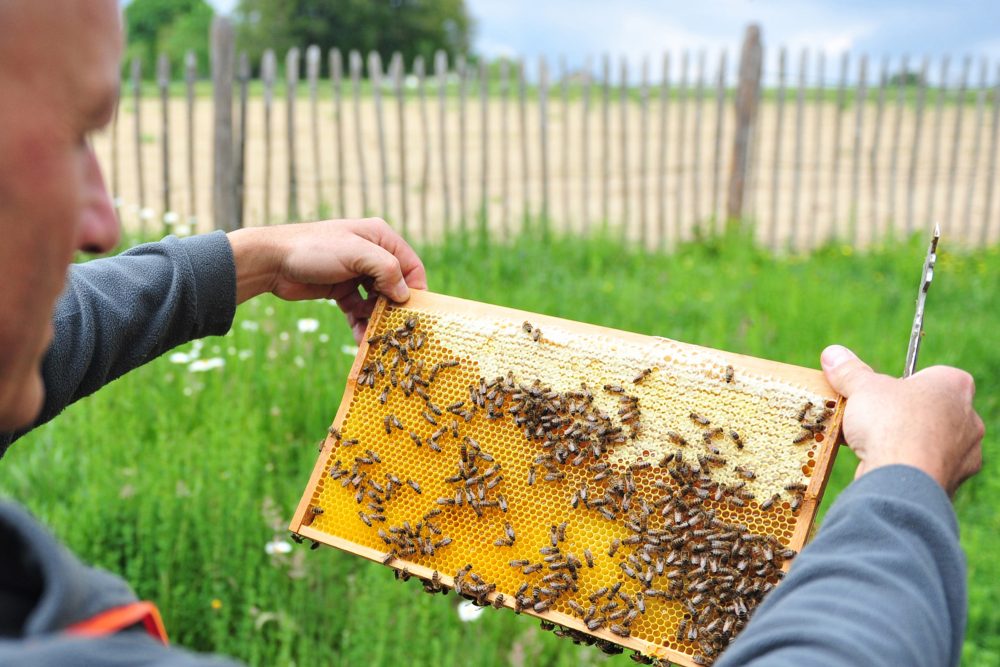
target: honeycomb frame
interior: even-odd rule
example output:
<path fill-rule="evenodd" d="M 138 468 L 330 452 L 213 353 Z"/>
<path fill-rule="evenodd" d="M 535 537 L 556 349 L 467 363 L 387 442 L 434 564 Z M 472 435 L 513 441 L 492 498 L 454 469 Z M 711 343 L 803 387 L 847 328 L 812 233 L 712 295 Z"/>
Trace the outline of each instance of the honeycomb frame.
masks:
<path fill-rule="evenodd" d="M 633 474 L 642 490 L 669 476 L 655 462 L 675 450 L 687 453 L 712 449 L 766 471 L 746 481 L 729 469 L 719 486 L 748 484 L 759 493 L 740 508 L 721 502 L 712 507 L 722 519 L 774 538 L 776 545 L 799 551 L 807 540 L 834 461 L 845 401 L 828 386 L 821 372 L 758 358 L 415 290 L 404 305 L 379 300 L 349 375 L 341 404 L 290 525 L 293 534 L 379 562 L 438 586 L 454 588 L 464 565 L 497 587 L 479 596 L 479 602 L 512 609 L 647 656 L 687 666 L 705 663 L 695 642 L 679 638 L 680 621 L 691 616 L 678 601 L 645 598 L 645 610 L 627 636 L 613 633 L 608 624 L 593 630 L 568 606 L 571 599 L 580 604 L 604 584 L 622 581 L 622 591 L 643 591 L 621 573 L 640 563 L 624 551 L 608 556 L 608 536 L 626 537 L 630 533 L 600 514 L 577 509 L 567 479 L 545 480 L 535 465 L 541 447 L 508 419 L 487 420 L 481 413 L 467 420 L 442 409 L 455 401 L 470 401 L 469 386 L 492 377 L 518 360 L 516 381 L 524 386 L 540 379 L 545 388 L 571 392 L 582 376 L 605 409 L 622 399 L 604 387 L 621 387 L 648 414 L 658 417 L 682 397 L 689 420 L 673 415 L 669 431 L 655 420 L 643 420 L 638 434 L 601 455 L 612 469 Z M 417 395 L 405 395 L 387 370 L 375 387 L 367 387 L 378 352 L 377 336 L 404 326 L 415 316 L 427 348 L 412 353 L 415 361 L 422 351 L 431 359 L 460 361 L 457 366 L 440 370 L 431 397 L 443 414 L 435 415 Z M 580 563 L 579 592 L 569 593 L 541 611 L 517 603 L 517 582 L 532 582 L 537 589 L 546 570 L 526 575 L 509 560 L 542 561 L 538 549 L 557 542 L 551 530 L 563 521 L 568 521 L 566 552 Z M 502 512 L 495 502 L 484 510 L 434 505 L 456 488 L 443 477 L 455 471 L 455 452 L 467 436 L 496 458 L 505 503 Z M 334 471 L 358 460 L 373 460 L 366 468 L 397 477 L 396 497 L 386 500 L 381 522 L 360 516 L 369 500 L 349 484 L 330 478 Z M 433 509 L 444 510 L 434 522 L 451 543 L 431 554 L 394 554 L 378 531 L 421 524 Z M 793 408 L 773 397 L 806 399 L 827 416 L 821 431 L 806 442 L 775 444 L 795 430 Z M 775 434 L 765 418 L 756 432 L 740 423 L 744 441 L 729 426 L 738 418 L 721 407 L 729 394 L 743 400 L 741 416 L 768 406 L 770 420 L 781 414 L 783 432 Z M 698 419 L 721 415 L 726 426 L 721 436 L 697 442 Z M 766 495 L 788 480 L 806 487 L 801 493 L 776 492 L 781 496 L 767 512 L 760 509 Z M 444 428 L 438 452 L 430 450 L 428 436 Z M 670 439 L 679 433 L 688 442 L 682 448 Z M 399 420 L 402 430 L 387 421 L 390 415 Z M 671 372 L 686 379 L 670 384 Z M 525 480 L 536 467 L 533 484 Z"/>

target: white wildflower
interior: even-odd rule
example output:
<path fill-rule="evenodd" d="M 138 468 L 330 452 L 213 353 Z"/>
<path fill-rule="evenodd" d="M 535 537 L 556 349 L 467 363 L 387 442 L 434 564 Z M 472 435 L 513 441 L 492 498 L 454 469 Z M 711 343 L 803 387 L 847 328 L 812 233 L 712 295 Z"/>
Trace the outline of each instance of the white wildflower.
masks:
<path fill-rule="evenodd" d="M 226 361 L 220 357 L 213 357 L 203 360 L 199 359 L 194 361 L 188 366 L 188 370 L 192 372 L 203 372 L 224 367 Z"/>
<path fill-rule="evenodd" d="M 306 333 L 318 331 L 319 325 L 319 320 L 312 318 L 302 318 L 297 321 L 297 327 L 300 333 Z"/>
<path fill-rule="evenodd" d="M 457 612 L 460 620 L 467 623 L 478 620 L 484 609 L 483 607 L 478 607 L 468 600 L 464 600 L 457 606 Z"/>
<path fill-rule="evenodd" d="M 318 337 L 319 342 L 324 343 L 328 343 L 330 339 L 329 335 L 325 333 L 321 333 Z"/>
<path fill-rule="evenodd" d="M 189 354 L 182 352 L 175 352 L 170 354 L 168 358 L 171 363 L 180 364 L 186 364 L 190 362 L 193 358 Z"/>
<path fill-rule="evenodd" d="M 276 537 L 271 541 L 267 542 L 265 545 L 265 552 L 269 555 L 287 554 L 292 551 L 292 545 L 289 541 Z"/>
<path fill-rule="evenodd" d="M 357 355 L 359 350 L 358 346 L 354 345 L 341 345 L 341 352 L 346 355 L 353 356 Z"/>
<path fill-rule="evenodd" d="M 248 331 L 258 331 L 260 327 L 259 323 L 253 320 L 243 320 L 240 325 L 241 329 Z"/>

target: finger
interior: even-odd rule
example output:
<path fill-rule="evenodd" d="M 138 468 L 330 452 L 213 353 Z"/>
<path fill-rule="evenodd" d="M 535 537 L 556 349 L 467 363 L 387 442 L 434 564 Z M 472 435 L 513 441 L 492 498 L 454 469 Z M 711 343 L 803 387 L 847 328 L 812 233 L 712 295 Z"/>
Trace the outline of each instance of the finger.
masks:
<path fill-rule="evenodd" d="M 369 240 L 388 251 L 398 260 L 401 272 L 407 285 L 416 289 L 427 289 L 426 271 L 419 257 L 409 244 L 383 220 L 378 218 L 369 218 L 360 220 L 356 230 L 359 235 Z"/>
<path fill-rule="evenodd" d="M 848 398 L 866 381 L 874 375 L 874 371 L 847 348 L 839 345 L 830 345 L 821 353 L 821 362 L 826 378 L 835 391 Z"/>
<path fill-rule="evenodd" d="M 374 286 L 375 290 L 397 302 L 405 302 L 409 297 L 409 288 L 404 280 L 399 261 L 392 253 L 378 245 L 371 243 L 352 257 L 351 270 L 360 275 L 374 278 Z"/>

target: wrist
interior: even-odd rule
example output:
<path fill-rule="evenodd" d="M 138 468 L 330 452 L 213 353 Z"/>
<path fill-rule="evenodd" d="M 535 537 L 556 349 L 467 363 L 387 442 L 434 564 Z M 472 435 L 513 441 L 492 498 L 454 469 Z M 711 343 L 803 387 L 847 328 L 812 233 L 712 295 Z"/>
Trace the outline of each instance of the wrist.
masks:
<path fill-rule="evenodd" d="M 227 233 L 233 254 L 236 273 L 236 301 L 237 305 L 260 294 L 271 292 L 274 287 L 279 268 L 278 254 L 266 235 L 258 228 L 244 228 Z"/>

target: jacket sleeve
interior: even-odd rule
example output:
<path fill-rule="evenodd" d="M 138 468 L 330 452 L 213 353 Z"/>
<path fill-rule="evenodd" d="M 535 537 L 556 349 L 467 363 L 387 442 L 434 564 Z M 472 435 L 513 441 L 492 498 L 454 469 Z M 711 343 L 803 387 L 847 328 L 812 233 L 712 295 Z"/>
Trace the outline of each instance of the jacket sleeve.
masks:
<path fill-rule="evenodd" d="M 172 348 L 196 338 L 226 333 L 232 324 L 236 300 L 235 269 L 231 246 L 223 231 L 184 239 L 168 237 L 159 242 L 141 245 L 115 257 L 90 261 L 70 267 L 66 288 L 55 305 L 53 341 L 44 359 L 42 373 L 46 395 L 41 413 L 33 426 L 16 433 L 0 434 L 0 456 L 11 442 L 32 428 L 51 419 L 70 404 Z"/>
<path fill-rule="evenodd" d="M 851 484 L 834 503 L 814 541 L 800 553 L 783 582 L 763 601 L 748 626 L 716 663 L 717 667 L 746 666 L 845 665 L 934 667 L 959 664 L 966 620 L 966 591 L 965 560 L 958 541 L 958 525 L 951 503 L 941 487 L 924 473 L 910 466 L 896 465 L 876 469 Z"/>

